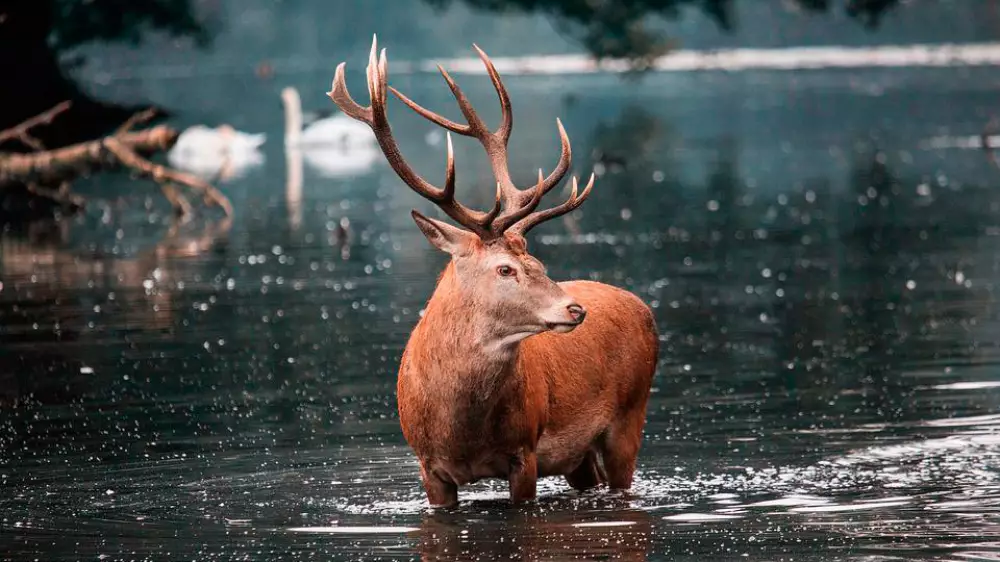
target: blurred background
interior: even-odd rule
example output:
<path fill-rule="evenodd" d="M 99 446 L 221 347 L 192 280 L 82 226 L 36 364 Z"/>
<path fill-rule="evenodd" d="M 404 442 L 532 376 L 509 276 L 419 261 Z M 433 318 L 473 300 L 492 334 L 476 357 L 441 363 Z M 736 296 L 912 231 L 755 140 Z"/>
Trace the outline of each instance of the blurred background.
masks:
<path fill-rule="evenodd" d="M 5 560 L 325 559 L 1000 560 L 1000 378 L 997 374 L 1000 173 L 992 146 L 1000 143 L 1000 3 L 991 0 L 221 0 L 12 0 L 0 2 L 0 467 L 0 550 Z M 389 56 L 390 83 L 424 106 L 457 120 L 460 114 L 435 65 L 446 66 L 489 124 L 499 122 L 497 97 L 471 46 L 475 42 L 495 60 L 512 98 L 515 125 L 509 155 L 514 181 L 525 184 L 558 161 L 557 116 L 573 141 L 573 174 L 598 176 L 593 195 L 578 211 L 533 230 L 528 246 L 556 279 L 591 278 L 630 289 L 653 307 L 661 336 L 661 358 L 633 495 L 575 494 L 560 480 L 544 481 L 537 506 L 511 509 L 502 483 L 472 485 L 455 513 L 429 512 L 396 416 L 395 377 L 401 351 L 446 260 L 418 234 L 408 210 L 442 216 L 395 177 L 368 131 L 341 114 L 326 96 L 337 63 L 347 62 L 347 83 L 356 100 L 367 104 L 364 70 L 374 33 Z M 432 183 L 444 181 L 444 132 L 390 99 L 389 116 L 405 158 Z M 493 200 L 492 175 L 481 147 L 456 138 L 459 199 L 482 209 Z"/>

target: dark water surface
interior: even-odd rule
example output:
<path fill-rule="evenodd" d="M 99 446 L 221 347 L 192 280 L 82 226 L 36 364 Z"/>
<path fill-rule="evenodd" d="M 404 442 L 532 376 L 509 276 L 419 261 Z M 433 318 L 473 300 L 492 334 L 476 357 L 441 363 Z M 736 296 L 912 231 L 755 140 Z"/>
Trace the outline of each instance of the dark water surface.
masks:
<path fill-rule="evenodd" d="M 556 279 L 593 278 L 631 289 L 653 306 L 662 336 L 662 351 L 635 488 L 630 496 L 573 492 L 559 479 L 544 480 L 537 504 L 517 509 L 506 504 L 506 484 L 484 483 L 463 491 L 460 509 L 434 513 L 426 508 L 414 458 L 402 440 L 395 409 L 395 373 L 402 348 L 443 264 L 411 224 L 408 209 L 429 207 L 404 189 L 381 159 L 349 176 L 322 175 L 306 161 L 301 198 L 287 192 L 278 83 L 164 83 L 199 111 L 178 120 L 234 123 L 241 130 L 269 133 L 263 164 L 223 184 L 238 212 L 231 225 L 198 220 L 172 231 L 153 185 L 102 175 L 81 189 L 106 197 L 74 223 L 6 231 L 0 249 L 0 550 L 5 560 L 509 560 L 1000 560 L 1000 383 L 995 286 L 1000 258 L 1000 172 L 979 149 L 947 148 L 979 133 L 999 102 L 996 73 L 947 69 L 930 71 L 759 73 L 654 76 L 625 88 L 612 76 L 508 79 L 517 117 L 511 166 L 524 182 L 558 156 L 553 117 L 564 116 L 582 174 L 596 164 L 601 174 L 592 199 L 571 219 L 539 228 L 530 246 Z M 443 147 L 431 128 L 392 106 L 404 151 L 429 178 L 443 178 Z M 491 196 L 485 159 L 464 141 L 458 145 L 460 197 L 481 207 Z M 398 78 L 399 86 L 435 108 L 451 107 L 436 76 Z M 467 76 L 461 81 L 490 120 L 497 114 L 486 80 Z M 307 106 L 318 107 L 329 76 L 297 76 Z"/>

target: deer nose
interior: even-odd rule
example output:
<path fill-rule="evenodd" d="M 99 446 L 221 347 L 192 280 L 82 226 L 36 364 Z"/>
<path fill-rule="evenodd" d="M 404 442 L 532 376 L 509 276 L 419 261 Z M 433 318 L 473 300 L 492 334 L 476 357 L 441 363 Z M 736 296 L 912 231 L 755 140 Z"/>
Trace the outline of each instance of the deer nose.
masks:
<path fill-rule="evenodd" d="M 575 303 L 568 306 L 567 310 L 570 316 L 576 324 L 582 323 L 586 315 L 586 310 L 580 305 Z"/>

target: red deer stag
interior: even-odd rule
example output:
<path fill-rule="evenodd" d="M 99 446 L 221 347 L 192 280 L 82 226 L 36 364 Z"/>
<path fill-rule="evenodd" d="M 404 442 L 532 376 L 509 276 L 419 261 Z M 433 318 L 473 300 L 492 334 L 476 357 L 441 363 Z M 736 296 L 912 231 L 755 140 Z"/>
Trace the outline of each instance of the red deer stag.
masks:
<path fill-rule="evenodd" d="M 468 123 L 460 124 L 427 110 L 388 85 L 385 49 L 376 57 L 377 43 L 373 41 L 367 72 L 370 106 L 362 107 L 352 99 L 345 84 L 344 63 L 338 65 L 329 96 L 346 115 L 370 125 L 390 166 L 408 186 L 433 203 L 465 229 L 412 212 L 413 219 L 430 243 L 451 256 L 420 321 L 413 330 L 402 357 L 397 386 L 398 411 L 404 436 L 418 458 L 427 498 L 432 506 L 456 505 L 459 486 L 485 478 L 507 478 L 514 503 L 535 498 L 537 477 L 564 475 L 571 487 L 582 490 L 606 483 L 613 489 L 629 489 L 632 483 L 658 351 L 658 338 L 651 310 L 635 295 L 615 287 L 590 281 L 552 282 L 542 263 L 527 253 L 524 233 L 540 223 L 576 209 L 593 190 L 594 176 L 580 194 L 574 177 L 570 198 L 556 207 L 536 212 L 539 201 L 561 181 L 571 164 L 571 145 L 560 121 L 556 120 L 563 150 L 554 171 L 526 190 L 515 187 L 508 172 L 507 147 L 513 126 L 509 96 L 489 56 L 476 47 L 498 94 L 502 110 L 501 126 L 491 132 L 447 72 L 439 68 Z M 455 200 L 455 169 L 450 133 L 448 133 L 445 186 L 437 188 L 418 175 L 403 159 L 387 122 L 386 105 L 389 91 L 417 113 L 451 132 L 478 139 L 489 156 L 497 185 L 495 205 L 487 212 L 472 210 Z"/>

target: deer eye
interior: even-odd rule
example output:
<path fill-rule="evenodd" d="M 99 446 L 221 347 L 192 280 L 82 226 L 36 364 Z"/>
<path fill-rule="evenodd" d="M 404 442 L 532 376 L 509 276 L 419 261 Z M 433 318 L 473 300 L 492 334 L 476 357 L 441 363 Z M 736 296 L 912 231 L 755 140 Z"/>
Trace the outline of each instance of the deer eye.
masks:
<path fill-rule="evenodd" d="M 513 268 L 507 265 L 502 265 L 497 268 L 497 274 L 503 277 L 507 277 L 514 276 L 516 272 Z"/>

